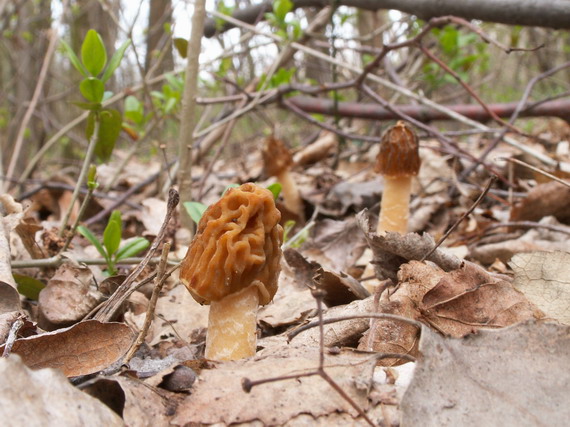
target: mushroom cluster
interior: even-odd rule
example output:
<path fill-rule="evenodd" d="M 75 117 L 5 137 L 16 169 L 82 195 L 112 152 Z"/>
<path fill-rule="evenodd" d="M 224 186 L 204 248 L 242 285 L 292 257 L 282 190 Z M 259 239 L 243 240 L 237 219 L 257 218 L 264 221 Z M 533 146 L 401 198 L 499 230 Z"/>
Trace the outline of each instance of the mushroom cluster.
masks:
<path fill-rule="evenodd" d="M 229 189 L 218 202 L 210 206 L 204 213 L 198 225 L 197 232 L 181 265 L 180 278 L 196 301 L 210 306 L 205 358 L 216 360 L 233 360 L 254 355 L 256 348 L 256 317 L 259 304 L 264 305 L 272 300 L 276 292 L 279 273 L 283 230 L 279 223 L 281 215 L 275 206 L 273 193 L 250 182 L 235 188 Z"/>

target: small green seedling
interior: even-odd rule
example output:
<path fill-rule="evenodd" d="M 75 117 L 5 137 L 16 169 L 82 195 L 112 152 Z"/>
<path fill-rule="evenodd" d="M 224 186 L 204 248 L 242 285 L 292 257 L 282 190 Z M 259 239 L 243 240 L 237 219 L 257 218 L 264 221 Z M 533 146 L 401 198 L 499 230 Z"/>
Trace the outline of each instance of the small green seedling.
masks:
<path fill-rule="evenodd" d="M 79 226 L 78 230 L 98 251 L 104 258 L 107 264 L 109 276 L 117 274 L 116 264 L 122 260 L 136 255 L 147 248 L 151 244 L 148 240 L 142 237 L 138 237 L 133 239 L 121 246 L 120 245 L 122 237 L 122 221 L 120 211 L 115 210 L 111 215 L 103 234 L 103 238 L 101 242 L 90 230 L 83 226 Z"/>
<path fill-rule="evenodd" d="M 61 42 L 64 49 L 72 64 L 84 78 L 79 85 L 79 89 L 86 102 L 76 102 L 75 105 L 90 112 L 87 119 L 86 134 L 87 139 L 90 140 L 98 123 L 97 142 L 95 148 L 95 155 L 103 161 L 107 161 L 110 157 L 122 127 L 122 115 L 117 109 L 103 108 L 102 102 L 112 96 L 111 92 L 105 91 L 105 85 L 119 66 L 126 50 L 130 44 L 130 40 L 126 41 L 113 55 L 109 62 L 107 62 L 107 52 L 101 37 L 96 31 L 91 29 L 87 32 L 81 47 L 81 60 L 66 41 Z"/>

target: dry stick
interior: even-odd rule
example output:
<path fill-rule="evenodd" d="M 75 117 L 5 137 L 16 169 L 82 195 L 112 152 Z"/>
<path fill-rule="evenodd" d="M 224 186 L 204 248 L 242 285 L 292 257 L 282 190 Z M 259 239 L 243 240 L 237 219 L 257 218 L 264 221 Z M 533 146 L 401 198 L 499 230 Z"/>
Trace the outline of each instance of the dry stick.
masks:
<path fill-rule="evenodd" d="M 457 227 L 466 217 L 470 215 L 477 206 L 481 203 L 483 199 L 489 191 L 494 182 L 497 180 L 497 176 L 491 176 L 486 185 L 483 191 L 477 199 L 472 205 L 450 228 L 427 254 L 423 256 L 420 262 L 424 261 L 433 254 L 438 247 L 442 244 Z"/>
<path fill-rule="evenodd" d="M 147 254 L 141 263 L 133 269 L 133 270 L 121 285 L 117 289 L 113 295 L 107 300 L 93 318 L 103 322 L 108 322 L 115 314 L 124 302 L 134 291 L 136 287 L 131 286 L 146 266 L 164 239 L 169 222 L 175 209 L 179 202 L 179 196 L 176 190 L 170 189 L 167 207 L 167 212 L 163 223 L 152 245 Z"/>
<path fill-rule="evenodd" d="M 93 133 L 91 137 L 79 176 L 78 176 L 76 185 L 72 194 L 71 200 L 67 210 L 60 224 L 59 237 L 62 237 L 64 233 L 81 188 L 86 179 L 97 144 L 100 125 L 100 119 L 96 118 L 94 121 Z"/>
<path fill-rule="evenodd" d="M 166 280 L 169 276 L 165 274 L 166 270 L 167 260 L 171 245 L 170 242 L 166 242 L 163 247 L 160 261 L 155 279 L 155 284 L 148 306 L 143 326 L 140 331 L 136 339 L 127 353 L 123 360 L 123 364 L 128 364 L 131 359 L 143 343 L 144 342 L 154 316 L 154 314 L 158 298 Z"/>
<path fill-rule="evenodd" d="M 88 191 L 81 205 L 77 216 L 74 223 L 71 228 L 71 229 L 61 250 L 59 251 L 58 255 L 60 255 L 67 250 L 72 240 L 79 225 L 80 221 L 84 214 L 94 191 L 92 187 L 88 187 Z"/>
<path fill-rule="evenodd" d="M 498 159 L 503 160 L 520 165 L 536 172 L 545 176 L 566 186 L 570 187 L 570 183 L 557 177 L 556 176 L 549 173 L 538 168 L 520 160 L 512 158 L 499 157 Z"/>
<path fill-rule="evenodd" d="M 123 193 L 121 197 L 115 201 L 109 206 L 92 217 L 91 217 L 84 221 L 84 225 L 89 225 L 97 222 L 103 219 L 108 215 L 115 209 L 122 205 L 130 196 L 134 194 L 142 188 L 149 184 L 158 178 L 162 170 L 154 174 L 153 174 L 146 179 L 142 181 L 138 184 L 132 187 L 124 193 Z"/>
<path fill-rule="evenodd" d="M 499 223 L 489 225 L 485 228 L 485 232 L 495 229 L 504 227 L 517 228 L 541 228 L 546 229 L 550 231 L 558 232 L 570 235 L 570 227 L 550 224 L 543 224 L 538 222 L 530 221 L 513 221 L 509 222 Z"/>
<path fill-rule="evenodd" d="M 365 313 L 361 314 L 348 315 L 325 319 L 322 322 L 323 325 L 356 319 L 375 318 L 398 321 L 409 324 L 416 327 L 421 330 L 422 324 L 419 322 L 412 319 L 397 315 L 385 313 Z M 311 323 L 301 326 L 287 334 L 288 341 L 290 341 L 299 334 L 309 329 L 319 326 L 319 321 L 313 321 Z"/>
<path fill-rule="evenodd" d="M 539 81 L 552 75 L 566 68 L 570 67 L 570 61 L 565 63 L 551 69 L 533 78 L 527 85 L 522 97 L 516 107 L 508 122 L 509 124 L 513 124 L 524 109 L 533 88 Z M 476 167 L 484 161 L 491 151 L 493 151 L 504 137 L 507 131 L 505 127 L 484 150 L 479 158 L 479 162 L 462 171 L 461 178 L 468 176 Z M 526 108 L 532 107 L 531 105 Z"/>
<path fill-rule="evenodd" d="M 55 51 L 58 38 L 57 30 L 49 29 L 50 37 L 48 46 L 32 98 L 24 116 L 17 135 L 6 176 L 12 177 L 20 154 L 24 139 L 24 135 L 27 128 L 28 124 L 31 119 L 43 88 L 51 60 Z M 64 13 L 67 8 L 67 1 L 65 1 L 62 5 Z M 3 185 L 3 188 L 7 189 L 7 185 Z M 66 16 L 63 12 L 62 16 Z"/>
<path fill-rule="evenodd" d="M 192 20 L 191 33 L 187 48 L 187 62 L 184 89 L 182 101 L 181 123 L 178 144 L 178 151 L 179 167 L 177 179 L 181 198 L 184 202 L 188 202 L 192 201 L 192 163 L 193 165 L 192 153 L 194 141 L 194 134 L 196 122 L 196 100 L 198 81 L 200 48 L 205 16 L 205 0 L 197 0 L 194 4 L 194 9 Z M 180 208 L 180 219 L 182 227 L 186 228 L 192 233 L 194 229 L 194 224 L 186 209 Z"/>
<path fill-rule="evenodd" d="M 242 378 L 242 386 L 243 390 L 249 393 L 254 386 L 266 383 L 280 381 L 290 379 L 297 379 L 310 376 L 318 375 L 324 380 L 348 403 L 365 419 L 368 424 L 374 427 L 375 425 L 362 408 L 335 382 L 333 378 L 326 373 L 324 365 L 324 341 L 322 301 L 325 295 L 324 291 L 312 288 L 311 292 L 317 303 L 318 319 L 315 326 L 319 326 L 320 330 L 319 353 L 319 363 L 316 370 L 300 374 L 296 374 L 269 378 L 253 381 L 247 378 Z"/>
<path fill-rule="evenodd" d="M 40 268 L 57 267 L 67 261 L 67 259 L 63 253 L 49 258 L 25 260 L 18 260 L 12 261 L 11 266 L 12 269 L 34 268 Z M 106 265 L 109 263 L 103 258 L 70 258 L 75 262 L 88 265 Z M 116 265 L 129 265 L 138 264 L 146 258 L 138 257 L 128 257 L 130 258 L 121 259 Z M 158 264 L 160 260 L 158 257 L 154 257 L 149 260 L 149 264 Z M 168 261 L 169 265 L 177 265 L 180 260 L 171 260 Z"/>
<path fill-rule="evenodd" d="M 10 329 L 8 337 L 5 343 L 3 352 L 2 357 L 5 358 L 9 357 L 14 343 L 17 338 L 17 335 L 19 331 L 24 324 L 24 315 L 19 315 L 12 325 Z"/>
<path fill-rule="evenodd" d="M 446 72 L 452 76 L 468 93 L 472 97 L 475 99 L 493 120 L 514 132 L 522 134 L 522 132 L 510 123 L 506 122 L 492 110 L 488 106 L 466 82 L 460 77 L 458 73 L 453 70 L 437 57 L 428 49 L 424 46 L 420 44 L 419 47 L 422 52 L 430 59 L 442 68 Z"/>

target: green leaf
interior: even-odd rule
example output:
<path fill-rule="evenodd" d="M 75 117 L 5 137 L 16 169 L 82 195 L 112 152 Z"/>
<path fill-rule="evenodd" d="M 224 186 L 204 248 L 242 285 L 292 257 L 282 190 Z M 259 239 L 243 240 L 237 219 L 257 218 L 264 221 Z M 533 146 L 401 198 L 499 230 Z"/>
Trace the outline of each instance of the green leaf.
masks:
<path fill-rule="evenodd" d="M 92 191 L 96 189 L 98 187 L 97 178 L 97 170 L 96 165 L 92 164 L 91 164 L 88 172 L 87 181 L 87 185 L 88 189 Z"/>
<path fill-rule="evenodd" d="M 183 38 L 174 38 L 173 41 L 174 46 L 182 58 L 186 58 L 187 56 L 188 40 L 187 40 Z"/>
<path fill-rule="evenodd" d="M 144 250 L 150 246 L 150 242 L 146 238 L 142 237 L 138 237 L 126 243 L 119 249 L 115 257 L 117 261 L 136 255 Z"/>
<path fill-rule="evenodd" d="M 276 17 L 279 21 L 284 22 L 286 14 L 292 10 L 293 8 L 293 4 L 291 0 L 274 0 L 273 3 L 273 12 Z"/>
<path fill-rule="evenodd" d="M 88 77 L 88 72 L 83 65 L 69 44 L 63 40 L 61 40 L 61 45 L 62 45 L 64 49 L 66 54 L 70 60 L 72 64 L 84 77 Z"/>
<path fill-rule="evenodd" d="M 103 243 L 109 255 L 114 254 L 118 249 L 120 244 L 122 231 L 121 226 L 117 221 L 110 220 L 107 225 L 104 231 L 103 236 Z"/>
<path fill-rule="evenodd" d="M 99 121 L 100 119 L 98 138 L 95 149 L 95 155 L 103 161 L 107 161 L 110 157 L 122 128 L 122 117 L 119 111 L 112 109 L 104 109 L 99 115 Z"/>
<path fill-rule="evenodd" d="M 85 102 L 70 102 L 74 105 L 78 106 L 78 107 L 88 111 L 92 111 L 92 112 L 100 110 L 101 106 L 101 103 Z"/>
<path fill-rule="evenodd" d="M 92 77 L 88 77 L 81 82 L 79 87 L 82 94 L 88 101 L 95 103 L 99 103 L 102 101 L 104 93 L 104 85 L 102 81 L 96 78 Z"/>
<path fill-rule="evenodd" d="M 143 104 L 135 97 L 131 95 L 125 99 L 125 111 L 124 115 L 126 119 L 130 120 L 134 123 L 138 124 L 142 124 L 144 116 Z"/>
<path fill-rule="evenodd" d="M 203 214 L 206 210 L 207 206 L 199 202 L 184 202 L 183 205 L 189 215 L 193 221 L 197 224 L 198 224 Z"/>
<path fill-rule="evenodd" d="M 272 192 L 273 195 L 275 200 L 278 198 L 281 192 L 282 188 L 282 184 L 278 182 L 277 182 L 268 186 L 267 189 Z"/>
<path fill-rule="evenodd" d="M 98 251 L 105 259 L 109 259 L 107 253 L 104 248 L 101 244 L 100 242 L 91 231 L 84 226 L 79 225 L 81 226 L 78 226 L 77 231 L 87 239 Z"/>
<path fill-rule="evenodd" d="M 18 292 L 28 298 L 28 299 L 38 301 L 40 291 L 45 287 L 45 284 L 39 280 L 28 276 L 15 273 L 13 276 L 18 286 L 17 285 Z"/>
<path fill-rule="evenodd" d="M 92 29 L 87 32 L 81 48 L 81 57 L 83 65 L 92 76 L 98 76 L 103 70 L 107 61 L 106 49 L 100 36 L 95 30 Z"/>
<path fill-rule="evenodd" d="M 111 59 L 108 66 L 103 75 L 102 78 L 103 83 L 106 83 L 113 74 L 120 64 L 126 50 L 131 44 L 131 40 L 127 40 L 122 44 L 118 50 L 116 50 Z"/>

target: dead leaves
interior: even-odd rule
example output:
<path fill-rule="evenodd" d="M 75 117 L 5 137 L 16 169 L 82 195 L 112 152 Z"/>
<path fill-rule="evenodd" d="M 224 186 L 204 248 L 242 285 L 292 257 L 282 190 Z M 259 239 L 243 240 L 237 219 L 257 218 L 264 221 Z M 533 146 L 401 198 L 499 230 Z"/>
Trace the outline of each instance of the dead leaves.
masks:
<path fill-rule="evenodd" d="M 72 327 L 16 340 L 12 348 L 12 354 L 18 354 L 26 365 L 32 369 L 51 368 L 59 369 L 68 377 L 90 374 L 106 368 L 121 358 L 126 352 L 130 346 L 134 337 L 130 328 L 124 324 L 118 323 L 103 323 L 93 320 L 78 323 Z"/>
<path fill-rule="evenodd" d="M 192 394 L 182 402 L 172 423 L 176 425 L 186 425 L 190 423 L 208 424 L 219 423 L 228 424 L 260 421 L 265 425 L 281 425 L 301 414 L 310 414 L 313 419 L 339 412 L 357 416 L 357 412 L 318 375 L 263 384 L 253 387 L 249 394 L 242 389 L 242 378 L 256 380 L 278 376 L 302 373 L 315 370 L 318 359 L 318 352 L 313 348 L 293 346 L 286 347 L 275 353 L 244 360 L 219 364 L 215 369 L 203 370 L 198 381 L 192 390 Z M 375 357 L 344 351 L 337 355 L 327 355 L 325 370 L 349 396 L 363 409 L 368 409 L 368 394 L 372 385 L 372 377 L 376 363 Z"/>
<path fill-rule="evenodd" d="M 422 357 L 418 360 L 414 376 L 401 402 L 402 414 L 402 426 L 437 426 L 448 425 L 465 426 L 502 425 L 533 426 L 542 425 L 549 426 L 566 425 L 570 417 L 568 398 L 570 394 L 570 353 L 570 327 L 547 323 L 531 322 L 493 331 L 488 330 L 460 339 L 445 338 L 426 327 L 422 328 L 420 347 Z"/>
<path fill-rule="evenodd" d="M 83 426 L 92 427 L 106 426 L 110 427 L 123 425 L 121 418 L 102 402 L 87 395 L 71 385 L 67 379 L 59 370 L 51 369 L 30 370 L 16 355 L 6 359 L 0 359 L 0 375 L 3 379 L 0 383 L 0 417 L 6 425 L 23 426 L 34 426 L 38 425 L 53 426 Z"/>
<path fill-rule="evenodd" d="M 500 328 L 529 319 L 540 318 L 544 315 L 507 281 L 496 278 L 473 264 L 465 263 L 458 269 L 447 273 L 435 266 L 415 261 L 402 265 L 398 275 L 398 286 L 391 294 L 385 293 L 379 304 L 378 312 L 399 315 L 424 322 L 443 334 L 455 337 L 461 337 L 483 328 Z M 361 341 L 359 348 L 387 353 L 391 352 L 417 354 L 417 331 L 414 327 L 390 320 L 378 320 L 374 329 L 369 330 Z"/>

